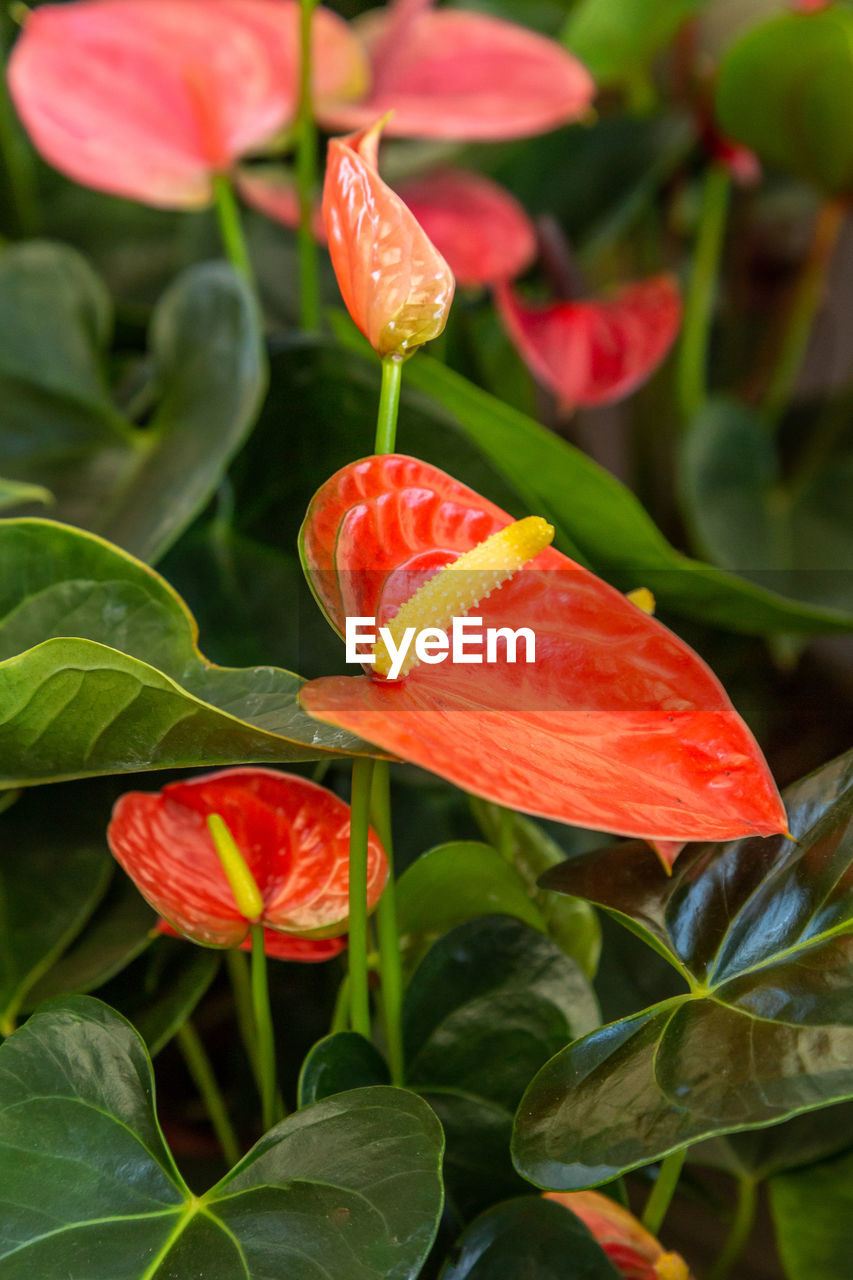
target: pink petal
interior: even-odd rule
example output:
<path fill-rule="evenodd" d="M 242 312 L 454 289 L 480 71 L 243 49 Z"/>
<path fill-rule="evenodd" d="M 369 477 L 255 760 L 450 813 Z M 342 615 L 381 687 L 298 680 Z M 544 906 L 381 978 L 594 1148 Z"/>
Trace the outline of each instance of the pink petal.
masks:
<path fill-rule="evenodd" d="M 183 208 L 204 205 L 211 197 L 211 174 L 225 170 L 242 154 L 270 140 L 293 117 L 298 86 L 298 6 L 294 0 L 81 0 L 77 3 L 43 6 L 31 12 L 9 62 L 9 86 L 16 108 L 37 149 L 57 169 L 84 185 L 157 206 Z M 318 10 L 315 19 L 321 71 L 314 89 L 318 99 L 348 97 L 365 89 L 364 53 L 344 22 L 326 10 Z"/>
<path fill-rule="evenodd" d="M 395 113 L 388 126 L 388 135 L 461 140 L 497 140 L 535 135 L 576 120 L 587 112 L 594 94 L 594 82 L 582 64 L 555 42 L 518 25 L 478 13 L 450 9 L 435 11 L 408 0 L 410 9 L 401 16 L 395 5 L 366 16 L 358 26 L 367 44 L 373 67 L 373 88 L 362 104 L 337 104 L 322 111 L 323 123 L 332 130 L 360 128 L 391 109 Z"/>
<path fill-rule="evenodd" d="M 664 274 L 623 288 L 610 301 L 560 302 L 538 306 L 523 301 L 506 285 L 496 292 L 499 313 L 511 338 L 536 377 L 552 389 L 568 407 L 605 404 L 623 398 L 648 378 L 666 355 L 679 331 L 682 305 L 674 278 Z"/>
<path fill-rule="evenodd" d="M 397 191 L 430 239 L 445 259 L 460 285 L 476 287 L 513 279 L 527 269 L 536 254 L 536 239 L 533 225 L 522 207 L 509 192 L 482 175 L 461 169 L 446 168 L 398 185 Z"/>

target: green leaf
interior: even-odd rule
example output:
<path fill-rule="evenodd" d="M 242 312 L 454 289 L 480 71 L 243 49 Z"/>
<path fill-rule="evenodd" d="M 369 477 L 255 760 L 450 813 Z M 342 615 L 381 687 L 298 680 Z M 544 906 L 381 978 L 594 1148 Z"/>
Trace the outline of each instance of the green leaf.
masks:
<path fill-rule="evenodd" d="M 0 1161 L 0 1202 L 12 1208 L 0 1217 L 0 1257 L 5 1280 L 57 1280 L 84 1272 L 89 1280 L 185 1280 L 201 1275 L 222 1280 L 309 1280 L 346 1276 L 348 1280 L 413 1280 L 431 1244 L 441 1209 L 441 1131 L 429 1108 L 412 1093 L 387 1087 L 354 1090 L 319 1103 L 273 1128 L 227 1176 L 202 1196 L 194 1197 L 183 1182 L 161 1134 L 154 1111 L 152 1068 L 140 1038 L 122 1018 L 97 1000 L 79 997 L 47 1004 L 0 1048 L 0 1146 L 15 1154 Z"/>
<path fill-rule="evenodd" d="M 568 1190 L 600 1182 L 704 1137 L 772 1124 L 802 1112 L 853 1097 L 853 1001 L 850 994 L 853 941 L 853 756 L 852 752 L 792 787 L 785 795 L 793 838 L 747 839 L 724 845 L 695 845 L 682 854 L 669 878 L 642 842 L 629 841 L 608 851 L 579 858 L 546 874 L 544 885 L 595 901 L 650 942 L 682 976 L 691 991 L 583 1037 L 551 1060 L 532 1082 L 518 1111 L 513 1153 L 520 1172 L 539 1185 Z"/>
<path fill-rule="evenodd" d="M 326 1036 L 313 1046 L 303 1062 L 298 1085 L 299 1109 L 351 1088 L 390 1083 L 389 1069 L 383 1057 L 372 1043 L 356 1032 L 345 1031 Z"/>
<path fill-rule="evenodd" d="M 853 1213 L 853 1153 L 848 1153 L 840 1158 L 796 1172 L 772 1178 L 769 1185 L 771 1209 L 775 1226 L 778 1251 L 788 1280 L 846 1280 L 850 1273 L 850 1220 Z"/>
<path fill-rule="evenodd" d="M 689 1157 L 693 1162 L 723 1169 L 737 1177 L 747 1177 L 758 1181 L 814 1163 L 853 1147 L 853 1103 L 842 1103 L 804 1114 L 770 1128 L 747 1131 L 709 1140 L 690 1149 Z"/>
<path fill-rule="evenodd" d="M 441 1271 L 441 1280 L 500 1280 L 523 1275 L 525 1280 L 599 1280 L 615 1280 L 620 1275 L 586 1227 L 571 1211 L 556 1202 L 532 1196 L 525 1196 L 497 1205 L 490 1209 L 469 1226 L 455 1246 L 453 1260 Z"/>
<path fill-rule="evenodd" d="M 763 163 L 803 178 L 831 196 L 849 194 L 853 188 L 853 141 L 846 123 L 853 111 L 853 14 L 838 4 L 812 14 L 786 14 L 751 30 L 728 51 L 721 66 L 716 99 L 717 115 L 724 131 L 756 152 Z"/>
<path fill-rule="evenodd" d="M 634 496 L 621 483 L 577 449 L 517 411 L 501 403 L 437 361 L 421 354 L 407 366 L 406 383 L 420 391 L 428 404 L 441 406 L 449 422 L 476 444 L 531 511 L 554 523 L 560 548 L 627 590 L 643 585 L 652 590 L 660 605 L 683 615 L 745 634 L 767 634 L 781 631 L 803 635 L 853 629 L 853 618 L 848 613 L 801 604 L 732 574 L 681 555 L 665 539 Z M 339 340 L 354 349 L 363 350 L 363 340 L 342 322 L 334 324 Z M 407 448 L 404 435 L 400 447 Z"/>
<path fill-rule="evenodd" d="M 669 43 L 682 23 L 703 7 L 705 0 L 579 0 L 573 9 L 562 32 L 562 39 L 567 48 L 585 63 L 600 86 L 619 84 L 631 85 L 646 74 L 653 57 Z"/>
<path fill-rule="evenodd" d="M 472 796 L 471 808 L 483 832 L 496 847 L 500 846 L 505 822 L 509 821 L 510 857 L 541 914 L 548 934 L 579 966 L 588 978 L 595 977 L 601 949 L 601 930 L 596 912 L 586 901 L 541 889 L 538 884 L 539 877 L 549 868 L 560 864 L 564 859 L 564 852 L 539 824 L 517 813 L 506 814 L 496 805 Z"/>
<path fill-rule="evenodd" d="M 181 1025 L 190 1017 L 216 977 L 222 958 L 222 951 L 193 944 L 183 939 L 160 937 L 142 955 L 99 990 L 98 995 L 130 1021 L 145 1041 L 152 1056 L 156 1056 L 173 1037 Z"/>
<path fill-rule="evenodd" d="M 8 510 L 22 504 L 35 503 L 46 505 L 52 504 L 54 500 L 50 491 L 41 486 L 0 478 L 0 511 Z"/>
<path fill-rule="evenodd" d="M 575 1034 L 598 1023 L 595 997 L 578 967 L 553 942 L 518 920 L 494 915 L 457 927 L 436 942 L 412 977 L 404 1002 L 404 1032 L 408 1081 L 431 1102 L 445 1126 L 447 1141 L 446 1181 L 450 1203 L 459 1217 L 466 1219 L 499 1198 L 521 1189 L 507 1157 L 513 1112 L 531 1075 Z"/>
<path fill-rule="evenodd" d="M 289 672 L 271 667 L 239 669 L 218 668 L 206 661 L 196 647 L 196 626 L 185 605 L 164 580 L 138 561 L 91 535 L 46 520 L 0 520 L 0 562 L 9 567 L 0 584 L 0 786 L 23 785 L 39 781 L 180 766 L 303 760 L 368 748 L 338 730 L 321 726 L 303 714 L 296 700 L 302 680 Z"/>
<path fill-rule="evenodd" d="M 58 244 L 37 241 L 9 247 L 0 258 L 0 387 L 5 413 L 0 431 L 0 472 L 15 482 L 46 487 L 55 496 L 57 517 L 103 535 L 144 559 L 155 560 L 203 508 L 251 428 L 265 385 L 264 361 L 256 307 L 247 284 L 224 262 L 192 266 L 177 279 L 155 309 L 150 333 L 149 380 L 155 411 L 142 429 L 122 417 L 111 400 L 104 372 L 105 352 L 110 340 L 113 310 L 103 285 L 78 252 Z M 18 494 L 17 502 L 44 501 L 44 490 Z"/>
<path fill-rule="evenodd" d="M 853 520 L 848 499 L 853 475 L 853 431 L 813 467 L 801 473 L 800 479 L 782 479 L 774 444 L 759 414 L 733 401 L 712 400 L 690 424 L 681 461 L 686 516 L 693 522 L 697 537 L 710 557 L 724 568 L 735 570 L 760 585 L 771 586 L 789 596 L 820 607 L 853 610 L 853 585 L 848 567 L 853 559 Z"/>
<path fill-rule="evenodd" d="M 489 845 L 460 840 L 424 852 L 399 880 L 397 907 L 399 933 L 411 946 L 422 945 L 458 925 L 483 916 L 497 914 L 512 916 L 544 933 L 545 927 L 541 915 L 531 900 L 523 878 Z"/>
<path fill-rule="evenodd" d="M 8 1036 L 31 988 L 49 968 L 81 930 L 105 892 L 115 866 L 102 837 L 93 836 L 91 826 L 79 813 L 68 812 L 59 824 L 40 794 L 17 803 L 0 816 L 0 1033 Z"/>

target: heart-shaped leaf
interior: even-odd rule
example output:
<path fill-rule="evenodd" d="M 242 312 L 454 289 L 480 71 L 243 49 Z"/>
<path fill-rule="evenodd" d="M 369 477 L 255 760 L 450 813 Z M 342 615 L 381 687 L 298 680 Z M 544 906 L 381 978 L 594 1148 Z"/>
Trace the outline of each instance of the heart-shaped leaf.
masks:
<path fill-rule="evenodd" d="M 534 1196 L 524 1196 L 496 1205 L 478 1218 L 469 1226 L 455 1246 L 452 1259 L 441 1272 L 441 1280 L 505 1280 L 509 1277 L 522 1276 L 528 1280 L 615 1280 L 620 1275 L 583 1223 L 563 1205 Z"/>
<path fill-rule="evenodd" d="M 183 940 L 161 937 L 155 940 L 146 952 L 99 989 L 98 996 L 128 1019 L 143 1038 L 151 1055 L 155 1056 L 168 1044 L 182 1024 L 190 1017 L 216 977 L 223 956 L 220 951 L 191 944 Z"/>
<path fill-rule="evenodd" d="M 323 1099 L 356 1087 L 390 1083 L 390 1074 L 386 1062 L 372 1043 L 356 1032 L 344 1031 L 326 1037 L 316 1043 L 305 1058 L 300 1074 L 298 1087 L 299 1107 L 303 1108 Z"/>
<path fill-rule="evenodd" d="M 783 480 L 773 441 L 758 413 L 734 402 L 720 399 L 710 401 L 691 423 L 685 440 L 682 467 L 685 512 L 706 552 L 719 566 L 739 572 L 757 584 L 816 606 L 853 610 L 853 582 L 848 567 L 853 557 L 853 519 L 850 512 L 849 487 L 853 461 L 853 435 L 850 431 L 827 456 L 811 464 L 806 446 L 802 468 Z"/>
<path fill-rule="evenodd" d="M 195 623 L 184 604 L 163 579 L 128 555 L 90 535 L 46 520 L 0 520 L 0 563 L 9 567 L 0 585 L 0 785 L 179 766 L 310 759 L 359 747 L 346 734 L 317 725 L 298 708 L 297 693 L 303 681 L 291 673 L 271 667 L 238 669 L 219 668 L 207 662 L 197 649 Z"/>
<path fill-rule="evenodd" d="M 853 1152 L 838 1158 L 800 1171 L 774 1177 L 770 1182 L 770 1201 L 779 1253 L 788 1280 L 846 1280 L 850 1271 L 850 1218 L 853 1211 Z"/>
<path fill-rule="evenodd" d="M 670 41 L 681 24 L 703 6 L 704 0 L 581 0 L 573 8 L 562 33 L 563 43 L 584 62 L 600 86 L 619 84 L 634 86 L 647 71 L 654 55 Z"/>
<path fill-rule="evenodd" d="M 669 879 L 650 850 L 635 841 L 572 861 L 544 876 L 544 885 L 595 901 L 641 935 L 680 973 L 691 990 L 586 1036 L 553 1058 L 532 1082 L 519 1109 L 513 1146 L 518 1169 L 537 1184 L 566 1191 L 604 1181 L 699 1138 L 772 1124 L 799 1113 L 853 1097 L 853 1001 L 850 996 L 853 943 L 853 757 L 852 752 L 792 787 L 785 796 L 793 838 L 746 839 L 723 846 L 692 846 L 678 861 Z"/>
<path fill-rule="evenodd" d="M 112 325 L 111 303 L 102 283 L 76 251 L 51 242 L 30 242 L 9 248 L 0 259 L 0 324 L 5 338 L 0 356 L 0 386 L 5 411 L 0 432 L 0 474 L 21 484 L 44 486 L 55 496 L 57 517 L 103 535 L 144 559 L 155 560 L 205 505 L 252 425 L 266 381 L 257 309 L 246 284 L 225 263 L 207 263 L 189 269 L 172 285 L 155 310 L 150 331 L 149 375 L 153 412 L 146 427 L 139 429 L 117 411 L 110 396 L 103 365 Z M 16 504 L 44 502 L 44 490 L 17 493 Z"/>
<path fill-rule="evenodd" d="M 534 514 L 540 514 L 556 526 L 558 547 L 627 590 L 643 585 L 651 589 L 660 604 L 680 614 L 746 634 L 765 634 L 781 631 L 802 634 L 851 630 L 853 615 L 800 603 L 717 568 L 686 557 L 668 543 L 634 496 L 615 478 L 561 438 L 483 391 L 439 362 L 422 355 L 407 368 L 407 383 L 418 390 L 481 450 Z M 349 324 L 335 323 L 338 340 L 357 350 L 365 349 Z M 408 447 L 403 434 L 399 446 Z"/>
<path fill-rule="evenodd" d="M 449 1200 L 458 1217 L 467 1219 L 499 1198 L 516 1193 L 522 1185 L 511 1168 L 508 1152 L 512 1113 L 532 1073 L 583 1027 L 597 1025 L 595 997 L 578 967 L 555 943 L 516 919 L 494 915 L 457 927 L 436 942 L 413 975 L 404 1003 L 404 1035 L 409 1083 L 428 1099 L 442 1121 L 447 1139 L 446 1179 Z"/>
<path fill-rule="evenodd" d="M 408 1280 L 416 1276 L 432 1241 L 441 1209 L 441 1130 L 429 1108 L 412 1093 L 385 1087 L 354 1090 L 319 1103 L 273 1128 L 225 1178 L 201 1197 L 190 1194 L 161 1135 L 154 1110 L 152 1068 L 141 1039 L 118 1014 L 88 996 L 48 1003 L 0 1048 L 0 1149 L 9 1153 L 0 1162 L 0 1258 L 5 1280 L 55 1279 L 84 1273 L 92 1280 L 187 1280 L 201 1274 L 223 1280 L 299 1280 L 344 1276 L 349 1280 Z"/>

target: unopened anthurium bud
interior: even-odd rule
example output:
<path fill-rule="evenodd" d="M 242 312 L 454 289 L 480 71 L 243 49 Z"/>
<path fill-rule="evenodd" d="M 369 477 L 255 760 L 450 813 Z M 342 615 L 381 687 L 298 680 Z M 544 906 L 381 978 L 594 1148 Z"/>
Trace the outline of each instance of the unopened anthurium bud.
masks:
<path fill-rule="evenodd" d="M 690 1273 L 684 1260 L 675 1252 L 666 1252 L 655 1237 L 627 1210 L 604 1194 L 593 1190 L 572 1193 L 546 1192 L 545 1198 L 561 1204 L 579 1217 L 600 1245 L 620 1276 L 628 1280 L 690 1280 Z"/>
<path fill-rule="evenodd" d="M 406 356 L 443 332 L 456 285 L 451 270 L 402 199 L 380 178 L 377 166 L 378 140 L 384 121 L 380 120 L 368 129 L 329 142 L 323 200 L 323 218 L 330 254 L 338 283 L 350 315 L 380 356 Z"/>

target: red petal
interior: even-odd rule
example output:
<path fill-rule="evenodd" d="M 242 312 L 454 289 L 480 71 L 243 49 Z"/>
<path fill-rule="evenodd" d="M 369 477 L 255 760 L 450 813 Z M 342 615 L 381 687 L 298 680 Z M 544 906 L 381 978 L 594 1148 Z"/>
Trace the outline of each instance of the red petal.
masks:
<path fill-rule="evenodd" d="M 456 10 L 433 11 L 417 3 L 398 21 L 400 5 L 369 14 L 359 25 L 371 55 L 374 79 L 371 93 L 364 102 L 327 108 L 322 118 L 330 129 L 359 128 L 391 109 L 395 113 L 388 126 L 388 135 L 461 140 L 495 140 L 528 136 L 551 130 L 586 114 L 596 88 L 587 70 L 557 43 L 518 25 L 478 13 Z"/>
<path fill-rule="evenodd" d="M 442 332 L 455 290 L 452 272 L 404 203 L 377 174 L 378 123 L 366 131 L 329 142 L 323 200 L 323 218 L 333 266 L 347 308 L 356 324 L 380 355 L 406 354 Z"/>
<path fill-rule="evenodd" d="M 623 398 L 648 378 L 667 353 L 677 335 L 681 319 L 681 301 L 674 278 L 664 275 L 622 288 L 611 301 L 581 302 L 561 302 L 540 306 L 525 303 L 506 285 L 496 292 L 499 311 L 510 336 L 533 373 L 559 396 L 568 407 L 603 404 Z"/>
<path fill-rule="evenodd" d="M 476 608 L 485 626 L 530 626 L 537 636 L 536 664 L 418 666 L 396 685 L 363 676 L 315 680 L 303 688 L 302 703 L 310 715 L 345 728 L 475 794 L 511 807 L 577 825 L 655 840 L 720 839 L 785 830 L 784 810 L 759 749 L 710 670 L 682 641 L 608 585 L 550 548 Z M 332 476 L 313 499 L 302 533 L 302 551 L 313 588 L 335 627 L 343 629 L 345 615 L 382 616 L 388 594 L 400 594 L 394 579 L 448 562 L 511 521 L 509 515 L 437 469 L 412 458 L 394 456 L 365 459 Z"/>
<path fill-rule="evenodd" d="M 224 819 L 260 889 L 264 902 L 263 923 L 290 932 L 334 930 L 344 924 L 348 913 L 349 807 L 326 789 L 297 776 L 260 768 L 237 768 L 171 784 L 158 793 L 127 793 L 117 802 L 107 836 L 114 854 L 149 902 L 181 933 L 214 946 L 237 946 L 245 939 L 249 923 L 238 911 L 206 826 L 206 815 L 218 812 Z M 376 905 L 388 871 L 380 843 L 371 835 L 368 860 L 369 908 Z"/>
<path fill-rule="evenodd" d="M 9 85 L 16 107 L 36 147 L 53 166 L 84 185 L 159 206 L 182 208 L 205 204 L 211 197 L 211 174 L 228 168 L 243 153 L 268 141 L 293 117 L 298 86 L 298 6 L 294 0 L 82 0 L 78 3 L 42 6 L 30 13 L 9 62 Z M 367 75 L 362 48 L 345 23 L 325 9 L 315 13 L 318 74 L 314 91 L 320 100 L 363 92 Z"/>
<path fill-rule="evenodd" d="M 305 938 L 287 934 L 274 929 L 264 928 L 264 950 L 268 957 L 283 960 L 310 963 L 322 962 L 335 957 L 346 948 L 347 941 L 345 936 L 322 939 Z M 160 919 L 155 930 L 159 933 L 170 936 L 182 936 L 166 920 Z M 250 938 L 246 938 L 240 946 L 240 950 L 251 951 L 252 945 Z"/>
<path fill-rule="evenodd" d="M 446 260 L 460 286 L 477 286 L 494 284 L 515 278 L 529 266 L 536 253 L 536 239 L 533 225 L 521 205 L 502 187 L 481 175 L 461 169 L 447 168 L 412 180 L 397 187 L 398 192 L 427 235 Z"/>

